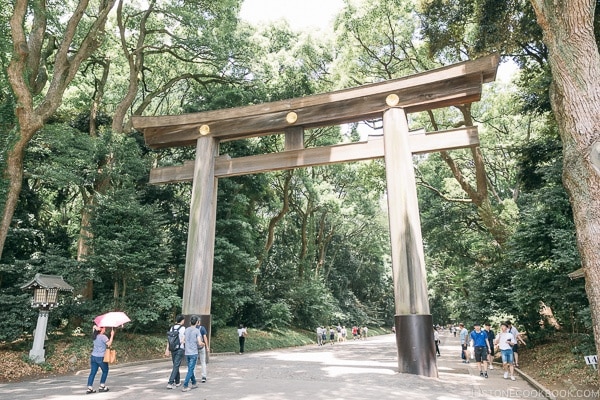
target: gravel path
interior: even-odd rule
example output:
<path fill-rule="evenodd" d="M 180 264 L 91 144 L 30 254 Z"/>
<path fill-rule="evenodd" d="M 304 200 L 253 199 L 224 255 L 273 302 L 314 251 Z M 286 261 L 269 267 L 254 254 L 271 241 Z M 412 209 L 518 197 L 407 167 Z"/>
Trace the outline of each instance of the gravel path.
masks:
<path fill-rule="evenodd" d="M 73 375 L 20 383 L 0 385 L 0 399 L 48 399 L 55 400 L 78 399 L 122 399 L 126 400 L 190 398 L 212 400 L 263 400 L 285 400 L 352 399 L 395 400 L 514 399 L 544 398 L 543 389 L 531 384 L 520 375 L 516 381 L 505 380 L 500 369 L 489 370 L 489 379 L 480 378 L 475 363 L 465 364 L 460 361 L 458 338 L 442 333 L 441 355 L 438 359 L 439 378 L 428 378 L 397 372 L 397 353 L 394 335 L 387 335 L 319 347 L 314 345 L 295 348 L 243 354 L 211 355 L 208 371 L 208 381 L 194 390 L 182 394 L 180 388 L 167 390 L 166 385 L 171 363 L 163 360 L 111 366 L 108 380 L 109 392 L 85 395 L 88 371 L 81 371 Z M 181 366 L 182 379 L 187 371 L 187 367 Z M 99 373 L 96 378 L 96 386 L 99 380 Z"/>

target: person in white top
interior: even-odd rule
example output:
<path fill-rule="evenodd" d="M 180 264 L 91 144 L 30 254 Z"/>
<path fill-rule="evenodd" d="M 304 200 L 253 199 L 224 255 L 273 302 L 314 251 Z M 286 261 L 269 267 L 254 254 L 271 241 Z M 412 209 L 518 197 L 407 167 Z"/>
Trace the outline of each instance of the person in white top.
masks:
<path fill-rule="evenodd" d="M 514 363 L 515 367 L 519 368 L 519 361 L 518 357 L 519 349 L 519 343 L 526 345 L 525 341 L 522 339 L 521 335 L 517 329 L 512 323 L 509 319 L 506 323 L 508 327 L 508 332 L 510 332 L 515 338 L 516 342 L 514 346 L 513 347 L 514 359 Z"/>
<path fill-rule="evenodd" d="M 245 340 L 248 334 L 247 332 L 247 328 L 242 324 L 240 324 L 238 329 L 237 331 L 239 339 L 240 354 L 243 354 L 244 352 Z"/>
<path fill-rule="evenodd" d="M 438 357 L 441 356 L 439 348 L 440 338 L 439 333 L 435 326 L 433 328 L 434 333 L 434 337 L 435 347 L 436 353 Z"/>
<path fill-rule="evenodd" d="M 501 353 L 504 372 L 504 379 L 508 379 L 509 373 L 510 370 L 510 379 L 514 381 L 516 379 L 514 375 L 513 352 L 513 347 L 517 342 L 516 338 L 508 331 L 508 327 L 507 323 L 501 323 L 501 332 L 496 337 L 494 343 L 499 346 Z"/>

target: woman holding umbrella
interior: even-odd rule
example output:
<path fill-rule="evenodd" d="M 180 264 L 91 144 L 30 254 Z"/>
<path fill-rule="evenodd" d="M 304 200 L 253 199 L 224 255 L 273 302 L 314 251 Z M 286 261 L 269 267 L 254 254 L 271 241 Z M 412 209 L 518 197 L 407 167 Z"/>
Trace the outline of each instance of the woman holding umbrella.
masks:
<path fill-rule="evenodd" d="M 106 392 L 110 389 L 105 385 L 109 371 L 109 367 L 108 363 L 104 362 L 104 355 L 108 347 L 110 347 L 113 341 L 115 329 L 111 329 L 110 338 L 105 335 L 106 328 L 94 325 L 93 330 L 93 349 L 90 360 L 91 369 L 87 384 L 88 386 L 86 394 L 94 393 L 96 392 L 93 388 L 93 383 L 99 367 L 103 371 L 100 380 L 100 386 L 98 390 L 100 392 Z"/>

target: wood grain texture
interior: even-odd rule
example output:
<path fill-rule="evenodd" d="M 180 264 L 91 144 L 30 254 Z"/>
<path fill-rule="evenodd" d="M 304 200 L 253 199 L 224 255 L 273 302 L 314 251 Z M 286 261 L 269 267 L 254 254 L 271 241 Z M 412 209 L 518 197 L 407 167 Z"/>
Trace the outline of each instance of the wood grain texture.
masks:
<path fill-rule="evenodd" d="M 386 96 L 393 94 L 398 95 L 399 101 L 395 107 L 404 108 L 406 112 L 410 113 L 472 102 L 480 100 L 482 83 L 494 80 L 499 59 L 496 54 L 475 60 L 449 66 L 403 78 L 327 93 L 263 104 L 174 116 L 142 117 L 133 117 L 133 127 L 143 132 L 147 146 L 154 148 L 193 146 L 200 135 L 199 127 L 207 124 L 210 128 L 210 135 L 221 140 L 233 140 L 282 132 L 291 125 L 286 118 L 290 112 L 296 113 L 297 119 L 292 125 L 310 128 L 342 124 L 380 117 L 384 111 L 390 108 L 386 103 Z"/>

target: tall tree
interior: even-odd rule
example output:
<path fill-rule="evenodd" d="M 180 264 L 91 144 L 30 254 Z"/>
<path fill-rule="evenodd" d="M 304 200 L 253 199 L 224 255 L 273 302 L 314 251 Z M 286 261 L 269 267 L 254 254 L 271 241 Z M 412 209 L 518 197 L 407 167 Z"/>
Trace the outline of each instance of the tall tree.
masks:
<path fill-rule="evenodd" d="M 551 103 L 557 121 L 562 142 L 564 159 L 563 182 L 569 194 L 577 232 L 578 245 L 586 280 L 586 290 L 591 306 L 596 348 L 600 350 L 600 256 L 598 252 L 600 245 L 600 163 L 600 63 L 600 55 L 594 31 L 594 18 L 597 0 L 531 0 L 539 25 L 543 32 L 543 39 L 549 51 L 548 61 L 552 72 Z"/>
<path fill-rule="evenodd" d="M 461 54 L 456 43 L 469 42 L 475 44 L 476 52 L 481 53 L 495 50 L 507 55 L 516 55 L 520 64 L 528 69 L 532 60 L 541 67 L 534 71 L 528 70 L 527 82 L 536 87 L 526 90 L 532 109 L 538 110 L 543 107 L 545 94 L 549 91 L 550 104 L 558 125 L 563 149 L 563 183 L 569 194 L 576 228 L 578 246 L 586 279 L 586 290 L 590 303 L 596 346 L 600 349 L 600 258 L 597 253 L 600 242 L 600 199 L 597 195 L 600 187 L 600 84 L 597 79 L 600 71 L 600 57 L 598 49 L 598 27 L 600 17 L 596 12 L 600 6 L 598 0 L 559 0 L 499 1 L 479 0 L 452 2 L 452 7 L 447 7 L 448 3 L 440 0 L 421 0 L 427 15 L 424 32 L 437 47 L 432 47 L 433 53 L 450 54 Z M 546 62 L 550 69 L 551 76 L 544 77 Z"/>
<path fill-rule="evenodd" d="M 44 125 L 62 103 L 63 96 L 83 62 L 89 58 L 101 44 L 108 15 L 116 0 L 103 0 L 97 3 L 84 0 L 72 4 L 65 4 L 65 8 L 70 9 L 69 14 L 57 16 L 47 9 L 47 2 L 43 0 L 14 0 L 10 23 L 10 37 L 13 47 L 11 60 L 6 69 L 9 82 L 16 100 L 14 111 L 16 118 L 15 125 L 0 133 L 10 139 L 1 141 L 7 146 L 1 150 L 6 159 L 6 163 L 2 171 L 3 178 L 8 181 L 8 189 L 0 201 L 2 208 L 2 216 L 0 222 L 0 258 L 22 187 L 24 152 L 32 138 Z"/>

